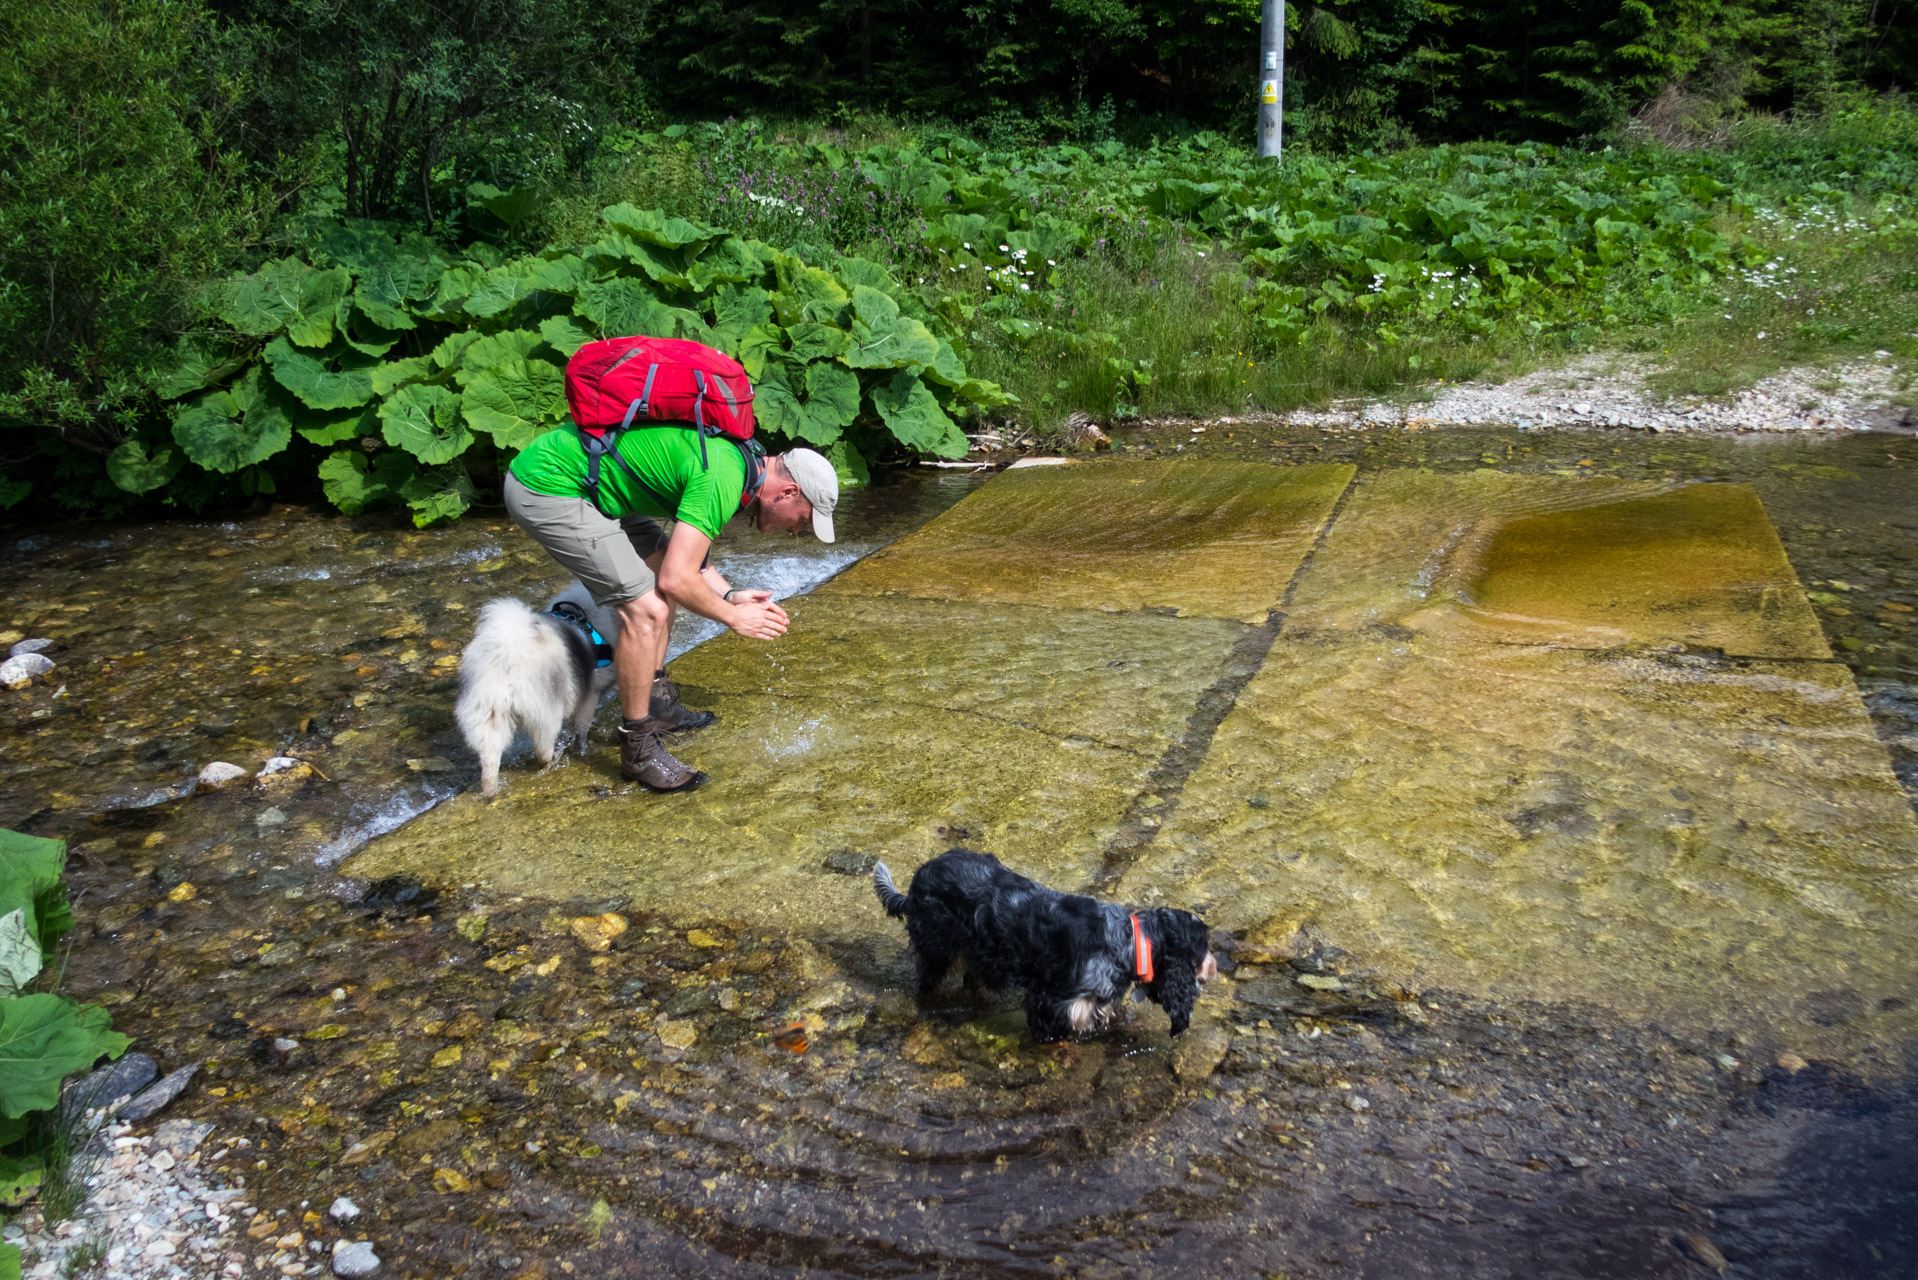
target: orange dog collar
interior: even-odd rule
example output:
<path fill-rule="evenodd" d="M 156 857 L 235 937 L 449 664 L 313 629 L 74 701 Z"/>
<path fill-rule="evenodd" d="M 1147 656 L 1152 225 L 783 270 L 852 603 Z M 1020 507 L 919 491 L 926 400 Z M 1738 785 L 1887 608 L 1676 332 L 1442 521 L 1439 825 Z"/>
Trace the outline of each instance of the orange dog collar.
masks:
<path fill-rule="evenodd" d="M 1155 980 L 1155 970 L 1151 942 L 1143 932 L 1137 915 L 1133 913 L 1130 917 L 1132 926 L 1135 957 L 1135 973 L 1138 980 L 1148 984 Z"/>

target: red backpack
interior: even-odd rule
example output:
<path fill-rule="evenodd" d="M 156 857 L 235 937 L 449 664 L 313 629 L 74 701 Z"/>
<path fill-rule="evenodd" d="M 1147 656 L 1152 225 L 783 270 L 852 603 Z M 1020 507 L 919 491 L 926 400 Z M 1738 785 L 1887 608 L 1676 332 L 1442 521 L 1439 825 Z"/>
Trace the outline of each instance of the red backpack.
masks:
<path fill-rule="evenodd" d="M 692 424 L 699 433 L 702 467 L 707 466 L 706 439 L 723 435 L 738 446 L 746 465 L 746 484 L 739 504 L 742 510 L 754 499 L 763 480 L 763 451 L 754 439 L 753 388 L 742 366 L 726 354 L 694 341 L 639 336 L 596 340 L 577 349 L 564 370 L 566 395 L 588 462 L 587 489 L 597 508 L 601 459 L 609 455 L 638 484 L 670 510 L 674 506 L 641 478 L 616 450 L 620 433 L 633 427 Z"/>

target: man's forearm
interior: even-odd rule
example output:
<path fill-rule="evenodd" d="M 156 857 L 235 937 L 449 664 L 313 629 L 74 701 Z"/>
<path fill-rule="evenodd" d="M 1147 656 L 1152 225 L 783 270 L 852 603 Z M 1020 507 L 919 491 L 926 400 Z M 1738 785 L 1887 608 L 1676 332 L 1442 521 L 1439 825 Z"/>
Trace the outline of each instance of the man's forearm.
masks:
<path fill-rule="evenodd" d="M 735 607 L 722 598 L 721 593 L 713 589 L 703 574 L 697 573 L 686 579 L 669 581 L 663 577 L 659 582 L 658 591 L 669 603 L 710 620 L 730 626 L 735 613 Z"/>

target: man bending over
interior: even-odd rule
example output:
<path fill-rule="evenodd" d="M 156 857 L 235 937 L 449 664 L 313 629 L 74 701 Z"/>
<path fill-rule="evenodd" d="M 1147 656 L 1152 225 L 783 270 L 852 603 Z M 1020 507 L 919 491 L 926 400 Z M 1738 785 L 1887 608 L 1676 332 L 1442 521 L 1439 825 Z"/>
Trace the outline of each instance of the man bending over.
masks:
<path fill-rule="evenodd" d="M 727 519 L 745 509 L 758 530 L 797 534 L 809 527 L 822 542 L 834 541 L 832 514 L 839 494 L 836 472 L 821 454 L 801 447 L 765 460 L 757 492 L 748 492 L 748 465 L 742 450 L 724 437 L 701 440 L 695 428 L 660 424 L 623 432 L 599 470 L 597 506 L 589 496 L 587 456 L 578 434 L 565 428 L 546 432 L 512 462 L 503 492 L 510 517 L 583 583 L 600 605 L 615 609 L 621 624 L 613 646 L 616 685 L 622 708 L 621 773 L 657 792 L 691 791 L 708 779 L 669 754 L 661 735 L 702 727 L 717 717 L 681 706 L 676 687 L 665 678 L 664 659 L 676 607 L 723 624 L 744 637 L 770 641 L 786 632 L 789 617 L 766 590 L 735 588 L 710 565 L 710 546 Z"/>

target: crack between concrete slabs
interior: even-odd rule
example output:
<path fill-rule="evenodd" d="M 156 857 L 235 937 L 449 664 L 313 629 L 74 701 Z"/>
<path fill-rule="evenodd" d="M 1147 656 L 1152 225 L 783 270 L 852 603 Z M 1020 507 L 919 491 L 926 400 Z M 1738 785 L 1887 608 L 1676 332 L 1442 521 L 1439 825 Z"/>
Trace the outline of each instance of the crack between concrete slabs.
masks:
<path fill-rule="evenodd" d="M 1108 891 L 1136 864 L 1177 810 L 1186 781 L 1206 758 L 1218 729 L 1245 687 L 1256 677 L 1283 628 L 1286 612 L 1302 579 L 1308 573 L 1357 484 L 1357 475 L 1344 487 L 1317 532 L 1311 547 L 1296 567 L 1276 608 L 1269 610 L 1264 621 L 1236 640 L 1221 676 L 1200 695 L 1181 738 L 1162 754 L 1149 776 L 1149 785 L 1128 807 L 1106 849 L 1100 871 L 1091 889 L 1096 892 Z"/>

